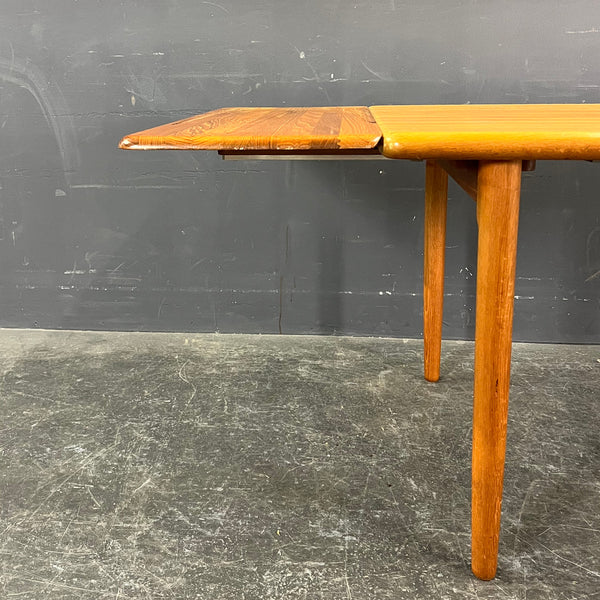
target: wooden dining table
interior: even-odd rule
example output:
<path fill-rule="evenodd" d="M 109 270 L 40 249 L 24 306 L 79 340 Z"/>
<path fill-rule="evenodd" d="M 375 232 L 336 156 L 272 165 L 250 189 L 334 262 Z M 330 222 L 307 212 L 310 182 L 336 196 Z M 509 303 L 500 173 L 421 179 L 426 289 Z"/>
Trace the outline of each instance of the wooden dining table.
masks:
<path fill-rule="evenodd" d="M 535 168 L 535 160 L 600 160 L 600 105 L 576 104 L 528 105 L 410 105 L 310 107 L 264 107 L 224 108 L 129 135 L 120 141 L 120 148 L 134 150 L 216 150 L 226 159 L 285 159 L 339 160 L 404 159 L 425 161 L 424 314 L 424 378 L 436 382 L 440 376 L 448 176 L 452 177 L 476 202 L 478 230 L 477 285 L 473 406 L 471 558 L 472 572 L 481 579 L 489 580 L 496 576 L 502 497 L 509 393 L 514 293 L 521 173 Z"/>

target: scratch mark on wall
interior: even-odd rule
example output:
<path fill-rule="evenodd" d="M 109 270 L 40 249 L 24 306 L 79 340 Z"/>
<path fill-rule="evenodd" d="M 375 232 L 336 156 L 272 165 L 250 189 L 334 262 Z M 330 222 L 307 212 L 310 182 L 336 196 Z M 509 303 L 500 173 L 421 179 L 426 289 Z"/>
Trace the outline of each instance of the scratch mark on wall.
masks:
<path fill-rule="evenodd" d="M 230 11 L 228 10 L 223 6 L 219 4 L 207 1 L 203 1 L 202 4 L 212 6 L 219 9 L 223 11 L 227 14 L 230 14 Z"/>
<path fill-rule="evenodd" d="M 77 184 L 70 187 L 73 189 L 112 189 L 133 190 L 156 189 L 186 189 L 190 186 L 176 185 L 126 185 L 104 184 Z"/>
<path fill-rule="evenodd" d="M 589 29 L 575 30 L 566 30 L 565 33 L 568 34 L 574 34 L 578 35 L 589 34 L 595 34 L 600 33 L 600 28 L 594 27 Z"/>
<path fill-rule="evenodd" d="M 216 79 L 220 80 L 235 79 L 240 80 L 260 77 L 264 78 L 264 73 L 249 73 L 245 72 L 233 73 L 230 72 L 226 73 L 204 73 L 187 72 L 183 73 L 175 73 L 166 75 L 166 78 L 172 80 L 191 79 L 195 80 L 206 79 L 212 80 Z"/>
<path fill-rule="evenodd" d="M 24 88 L 32 94 L 39 106 L 46 121 L 54 134 L 62 159 L 64 176 L 69 184 L 72 174 L 78 170 L 80 159 L 75 133 L 75 128 L 66 102 L 60 89 L 49 77 L 30 63 L 25 64 L 15 59 L 14 54 L 9 61 L 0 58 L 0 79 Z"/>
<path fill-rule="evenodd" d="M 361 65 L 370 73 L 375 76 L 378 80 L 385 81 L 392 81 L 392 77 L 386 76 L 374 70 L 367 65 L 365 61 L 361 59 Z"/>
<path fill-rule="evenodd" d="M 306 57 L 306 54 L 302 51 L 296 46 L 290 42 L 286 40 L 289 46 L 295 50 L 299 58 L 305 62 L 311 71 L 313 75 L 312 79 L 307 79 L 307 81 L 313 80 L 320 84 L 322 81 L 317 71 L 312 64 Z M 326 98 L 329 104 L 332 104 L 331 99 L 326 89 L 322 85 L 318 85 L 318 89 L 322 91 Z"/>
<path fill-rule="evenodd" d="M 166 299 L 167 298 L 163 297 L 159 305 L 157 313 L 157 320 L 160 320 L 162 311 L 162 309 L 166 301 Z"/>
<path fill-rule="evenodd" d="M 278 328 L 279 334 L 282 334 L 282 324 L 283 302 L 283 287 L 284 279 L 283 275 L 280 275 L 279 286 L 278 295 L 279 293 L 279 309 Z"/>

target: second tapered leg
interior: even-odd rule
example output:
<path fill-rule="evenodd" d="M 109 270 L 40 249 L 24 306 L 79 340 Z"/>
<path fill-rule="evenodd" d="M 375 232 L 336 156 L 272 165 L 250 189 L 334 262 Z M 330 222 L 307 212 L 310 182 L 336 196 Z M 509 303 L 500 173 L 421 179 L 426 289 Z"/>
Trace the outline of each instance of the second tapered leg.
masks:
<path fill-rule="evenodd" d="M 472 571 L 480 579 L 492 579 L 496 574 L 502 496 L 510 373 L 514 289 L 521 173 L 521 161 L 481 161 L 479 165 L 477 203 L 477 210 L 479 230 L 477 281 L 472 471 Z"/>
<path fill-rule="evenodd" d="M 424 260 L 424 375 L 426 380 L 436 382 L 440 376 L 440 364 L 442 329 L 444 280 L 445 246 L 448 178 L 446 171 L 435 160 L 426 162 Z"/>

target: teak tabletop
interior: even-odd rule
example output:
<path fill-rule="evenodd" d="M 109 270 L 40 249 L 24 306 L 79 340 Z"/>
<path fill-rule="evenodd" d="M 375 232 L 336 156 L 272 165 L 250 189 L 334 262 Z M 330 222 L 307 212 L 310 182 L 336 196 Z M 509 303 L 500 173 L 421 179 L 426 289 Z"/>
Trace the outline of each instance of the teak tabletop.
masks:
<path fill-rule="evenodd" d="M 600 159 L 600 105 L 589 104 L 571 105 L 512 105 L 374 106 L 369 109 L 383 133 L 383 155 L 393 158 L 425 159 L 429 158 L 468 159 L 480 160 L 485 159 Z"/>
<path fill-rule="evenodd" d="M 295 151 L 353 151 L 360 153 L 380 147 L 381 153 L 388 158 L 416 159 L 439 158 L 454 159 L 600 159 L 600 105 L 587 104 L 573 105 L 558 104 L 554 105 L 428 105 L 353 107 L 224 108 L 129 135 L 121 140 L 120 148 L 142 150 L 216 150 L 224 152 Z"/>
<path fill-rule="evenodd" d="M 368 109 L 364 107 L 311 107 L 269 108 L 257 107 L 253 108 L 224 108 L 130 135 L 121 141 L 120 147 L 126 149 L 172 149 L 238 151 L 278 151 L 371 150 L 376 148 L 382 137 L 382 133 Z"/>
<path fill-rule="evenodd" d="M 510 373 L 514 288 L 521 175 L 522 170 L 531 170 L 539 159 L 569 159 L 600 160 L 600 105 L 485 105 L 415 106 L 252 108 L 222 109 L 126 136 L 119 145 L 125 149 L 192 149 L 217 150 L 227 158 L 360 158 L 425 159 L 424 340 L 424 371 L 426 380 L 437 381 L 440 375 L 448 174 L 476 201 L 478 231 L 477 288 L 473 410 L 471 564 L 474 574 L 481 579 L 492 579 L 496 573 L 502 497 Z"/>

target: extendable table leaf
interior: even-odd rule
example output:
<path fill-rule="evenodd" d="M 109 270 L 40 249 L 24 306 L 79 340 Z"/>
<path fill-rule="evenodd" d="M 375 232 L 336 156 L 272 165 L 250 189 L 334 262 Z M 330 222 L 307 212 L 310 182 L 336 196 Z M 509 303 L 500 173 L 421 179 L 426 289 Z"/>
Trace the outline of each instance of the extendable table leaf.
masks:
<path fill-rule="evenodd" d="M 478 231 L 477 285 L 473 414 L 471 558 L 472 572 L 481 579 L 492 579 L 496 574 L 501 509 L 509 390 L 515 272 L 521 171 L 534 169 L 536 159 L 600 160 L 600 105 L 437 105 L 355 107 L 225 108 L 125 136 L 119 147 L 137 150 L 216 150 L 227 159 L 368 159 L 379 158 L 425 160 L 424 347 L 424 377 L 431 382 L 439 379 L 442 325 L 447 191 L 448 174 L 476 201 Z"/>

